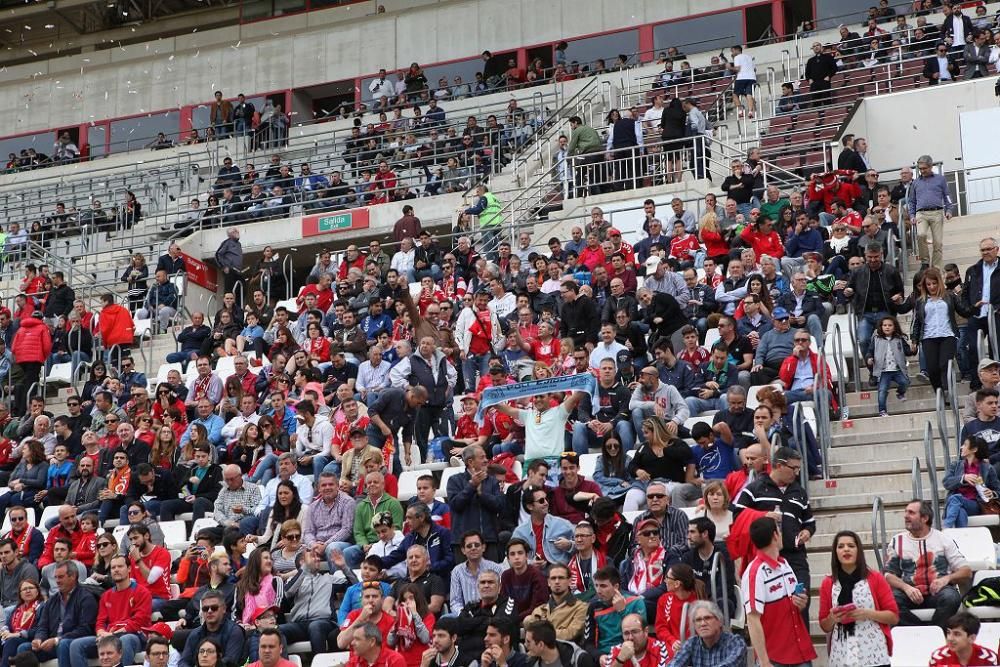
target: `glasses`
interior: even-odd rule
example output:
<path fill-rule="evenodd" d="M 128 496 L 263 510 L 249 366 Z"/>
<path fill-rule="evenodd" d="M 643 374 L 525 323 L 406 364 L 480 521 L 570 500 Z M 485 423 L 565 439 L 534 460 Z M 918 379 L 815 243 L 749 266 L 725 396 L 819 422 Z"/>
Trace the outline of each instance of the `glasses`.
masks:
<path fill-rule="evenodd" d="M 543 497 L 542 498 L 538 498 L 533 500 L 533 504 L 547 504 L 548 502 L 547 498 Z"/>
<path fill-rule="evenodd" d="M 300 534 L 287 534 L 286 533 L 285 538 L 291 540 L 298 540 L 302 537 L 301 536 Z"/>
<path fill-rule="evenodd" d="M 475 549 L 482 548 L 484 544 L 480 543 L 467 543 L 465 546 L 466 549 Z"/>
<path fill-rule="evenodd" d="M 118 423 L 119 420 L 117 418 L 113 418 L 113 419 L 110 418 L 105 420 L 106 424 L 111 424 Z"/>
<path fill-rule="evenodd" d="M 26 517 L 17 517 L 11 516 L 13 517 L 10 517 L 12 522 L 19 522 L 26 521 Z"/>
<path fill-rule="evenodd" d="M 646 498 L 650 500 L 661 499 L 662 499 L 666 498 L 666 494 L 655 493 L 651 493 L 646 495 Z"/>
<path fill-rule="evenodd" d="M 997 250 L 997 249 L 996 245 L 992 247 L 980 248 L 980 252 L 986 253 L 987 252 L 992 252 Z"/>
<path fill-rule="evenodd" d="M 131 516 L 142 514 L 140 510 L 128 510 L 127 514 Z"/>
<path fill-rule="evenodd" d="M 659 532 L 655 530 L 646 530 L 637 534 L 643 537 L 659 537 Z"/>
<path fill-rule="evenodd" d="M 217 652 L 215 648 L 211 646 L 206 646 L 198 649 L 198 654 L 202 655 L 213 654 Z"/>
<path fill-rule="evenodd" d="M 201 605 L 201 612 L 215 612 L 220 609 L 220 605 Z"/>
<path fill-rule="evenodd" d="M 101 548 L 114 546 L 112 543 L 108 542 L 100 542 L 102 543 L 98 543 L 98 547 Z"/>
<path fill-rule="evenodd" d="M 811 339 L 805 338 L 795 338 L 794 341 L 796 343 L 809 343 Z"/>

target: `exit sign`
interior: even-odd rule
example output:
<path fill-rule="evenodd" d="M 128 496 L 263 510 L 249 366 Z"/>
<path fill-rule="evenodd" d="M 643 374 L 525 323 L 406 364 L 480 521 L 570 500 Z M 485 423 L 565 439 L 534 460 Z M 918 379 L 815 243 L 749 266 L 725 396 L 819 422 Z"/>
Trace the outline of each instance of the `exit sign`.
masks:
<path fill-rule="evenodd" d="M 307 237 L 327 234 L 356 229 L 364 229 L 369 227 L 369 212 L 367 208 L 359 208 L 346 211 L 323 214 L 302 216 L 302 237 Z"/>

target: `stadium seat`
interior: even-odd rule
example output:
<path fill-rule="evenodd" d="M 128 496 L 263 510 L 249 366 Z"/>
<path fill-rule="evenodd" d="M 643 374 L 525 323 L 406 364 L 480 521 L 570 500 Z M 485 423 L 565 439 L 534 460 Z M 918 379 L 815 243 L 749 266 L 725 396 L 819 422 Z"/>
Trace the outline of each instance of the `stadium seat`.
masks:
<path fill-rule="evenodd" d="M 465 471 L 465 467 L 448 467 L 443 470 L 442 473 L 439 492 L 444 498 L 447 498 L 447 489 L 448 481 L 452 475 L 461 473 Z"/>
<path fill-rule="evenodd" d="M 289 644 L 286 651 L 290 654 L 296 654 L 307 653 L 311 651 L 311 645 L 309 641 L 302 641 Z"/>
<path fill-rule="evenodd" d="M 709 350 L 711 350 L 712 346 L 719 340 L 720 336 L 719 330 L 716 328 L 711 328 L 713 329 L 708 329 L 705 335 L 705 340 L 704 347 Z"/>
<path fill-rule="evenodd" d="M 196 540 L 198 533 L 205 528 L 217 527 L 220 524 L 212 517 L 205 516 L 193 522 L 188 542 L 193 544 Z"/>
<path fill-rule="evenodd" d="M 976 643 L 982 646 L 995 650 L 1000 642 L 1000 623 L 993 622 L 991 623 L 981 623 L 979 632 L 977 636 Z M 975 608 L 970 608 L 969 611 L 974 611 Z"/>
<path fill-rule="evenodd" d="M 597 461 L 600 456 L 600 453 L 588 453 L 580 455 L 579 460 L 579 474 L 588 479 L 592 479 L 596 468 Z"/>
<path fill-rule="evenodd" d="M 0 526 L 0 533 L 8 533 L 11 529 L 11 522 L 9 516 L 9 512 L 5 512 L 2 526 Z M 30 507 L 26 509 L 26 516 L 29 523 L 37 526 L 35 509 Z"/>
<path fill-rule="evenodd" d="M 59 506 L 57 505 L 53 505 L 44 508 L 39 519 L 38 525 L 39 529 L 46 533 L 48 532 L 45 526 L 46 522 L 50 519 L 54 519 L 58 518 Z"/>
<path fill-rule="evenodd" d="M 134 334 L 136 339 L 139 339 L 147 333 L 151 331 L 152 319 L 136 319 L 134 322 Z"/>
<path fill-rule="evenodd" d="M 628 511 L 622 512 L 623 517 L 631 524 L 635 525 L 634 524 L 635 519 L 639 517 L 643 512 L 642 510 L 638 510 L 634 511 Z"/>
<path fill-rule="evenodd" d="M 117 544 L 121 544 L 122 541 L 125 537 L 127 532 L 130 527 L 129 523 L 124 525 L 119 525 L 114 528 L 112 532 L 112 538 Z"/>
<path fill-rule="evenodd" d="M 405 503 L 416 495 L 417 491 L 416 484 L 417 478 L 424 474 L 423 471 L 411 470 L 404 470 L 400 475 L 398 481 L 398 500 Z"/>
<path fill-rule="evenodd" d="M 53 364 L 46 378 L 46 383 L 67 384 L 72 384 L 72 362 L 64 362 L 66 363 Z"/>
<path fill-rule="evenodd" d="M 346 663 L 350 656 L 350 652 L 338 652 L 334 653 L 325 653 L 313 655 L 311 667 L 335 667 L 338 665 Z"/>
<path fill-rule="evenodd" d="M 893 652 L 890 663 L 891 667 L 913 667 L 917 665 L 924 665 L 928 663 L 930 654 L 945 643 L 944 633 L 939 626 L 898 626 L 891 629 L 891 633 L 893 644 Z"/>
<path fill-rule="evenodd" d="M 970 527 L 968 528 L 953 528 L 943 530 L 944 534 L 954 539 L 961 552 L 965 557 L 973 571 L 996 569 L 996 554 L 994 544 L 989 529 L 981 527 Z"/>
<path fill-rule="evenodd" d="M 184 520 L 172 520 L 158 523 L 163 533 L 165 545 L 168 549 L 174 549 L 185 550 L 189 545 L 186 526 Z"/>

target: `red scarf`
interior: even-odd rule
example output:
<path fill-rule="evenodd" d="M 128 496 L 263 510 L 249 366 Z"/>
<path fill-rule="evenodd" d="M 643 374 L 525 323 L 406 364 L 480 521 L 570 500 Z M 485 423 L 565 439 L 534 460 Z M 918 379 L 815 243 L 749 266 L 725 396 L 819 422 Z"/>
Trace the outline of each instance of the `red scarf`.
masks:
<path fill-rule="evenodd" d="M 204 379 L 198 378 L 196 379 L 194 387 L 194 401 L 200 400 L 203 398 L 208 398 L 207 393 L 212 379 L 212 375 L 210 375 Z"/>
<path fill-rule="evenodd" d="M 616 514 L 614 519 L 598 527 L 595 534 L 596 539 L 595 544 L 596 550 L 602 554 L 606 560 L 608 553 L 608 545 L 609 541 L 622 523 L 622 518 L 620 514 Z"/>
<path fill-rule="evenodd" d="M 28 557 L 29 553 L 32 533 L 34 529 L 31 525 L 28 525 L 22 532 L 19 538 L 12 529 L 7 536 L 15 541 L 17 545 L 17 551 L 24 557 Z"/>
<path fill-rule="evenodd" d="M 629 590 L 637 594 L 641 594 L 650 589 L 662 585 L 665 570 L 664 565 L 665 548 L 661 545 L 649 555 L 648 562 L 643 558 L 642 549 L 637 549 L 633 558 L 633 574 L 629 584 Z"/>
<path fill-rule="evenodd" d="M 36 600 L 29 604 L 20 604 L 14 611 L 11 617 L 9 625 L 11 631 L 15 633 L 30 629 L 34 624 L 37 611 L 41 604 L 40 600 Z"/>
<path fill-rule="evenodd" d="M 398 612 L 395 629 L 399 649 L 406 650 L 410 648 L 417 640 L 414 621 L 411 612 L 404 603 L 397 606 Z"/>

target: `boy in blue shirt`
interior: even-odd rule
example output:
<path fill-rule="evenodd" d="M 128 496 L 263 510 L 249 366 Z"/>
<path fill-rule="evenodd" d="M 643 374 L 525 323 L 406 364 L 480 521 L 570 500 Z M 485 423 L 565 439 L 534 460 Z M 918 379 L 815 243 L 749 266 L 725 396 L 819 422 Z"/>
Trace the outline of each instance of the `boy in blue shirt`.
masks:
<path fill-rule="evenodd" d="M 735 460 L 735 453 L 731 441 L 727 443 L 722 435 L 714 430 L 712 426 L 703 422 L 698 422 L 691 428 L 691 435 L 697 444 L 691 448 L 692 454 L 700 477 L 706 480 L 715 479 L 722 480 L 739 465 Z"/>

